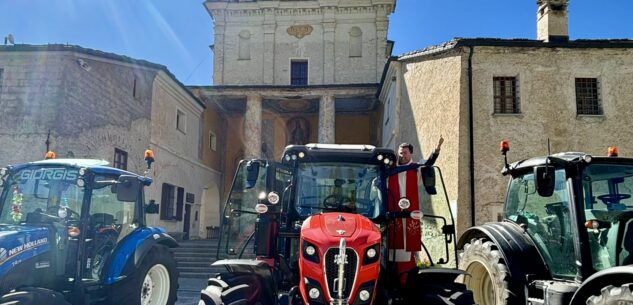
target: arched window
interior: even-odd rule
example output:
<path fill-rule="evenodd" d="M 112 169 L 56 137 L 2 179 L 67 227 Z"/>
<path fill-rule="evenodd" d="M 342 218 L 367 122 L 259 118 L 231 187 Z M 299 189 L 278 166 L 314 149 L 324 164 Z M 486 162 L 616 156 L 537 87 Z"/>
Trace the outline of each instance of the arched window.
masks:
<path fill-rule="evenodd" d="M 362 55 L 362 32 L 360 28 L 358 27 L 352 27 L 349 32 L 349 56 L 352 57 L 361 57 Z"/>
<path fill-rule="evenodd" d="M 238 59 L 241 60 L 250 60 L 250 43 L 251 33 L 247 30 L 242 30 L 239 34 Z"/>

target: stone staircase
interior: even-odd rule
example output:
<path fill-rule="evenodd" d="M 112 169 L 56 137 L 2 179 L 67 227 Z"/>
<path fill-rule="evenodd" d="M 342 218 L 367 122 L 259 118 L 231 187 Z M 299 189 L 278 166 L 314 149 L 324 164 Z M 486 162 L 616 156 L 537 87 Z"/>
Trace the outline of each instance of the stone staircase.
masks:
<path fill-rule="evenodd" d="M 177 263 L 178 269 L 180 274 L 180 278 L 209 278 L 212 274 L 225 271 L 225 267 L 212 267 L 211 265 L 216 259 L 216 255 L 218 247 L 218 239 L 209 239 L 207 240 L 187 240 L 179 242 L 180 247 L 173 249 L 174 257 Z"/>

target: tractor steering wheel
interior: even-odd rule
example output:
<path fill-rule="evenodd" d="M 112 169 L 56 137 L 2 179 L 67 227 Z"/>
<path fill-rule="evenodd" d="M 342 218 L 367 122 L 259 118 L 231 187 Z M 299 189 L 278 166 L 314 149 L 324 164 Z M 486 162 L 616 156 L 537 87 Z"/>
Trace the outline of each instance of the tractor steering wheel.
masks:
<path fill-rule="evenodd" d="M 596 197 L 601 200 L 605 205 L 615 204 L 619 203 L 621 200 L 630 198 L 632 196 L 629 194 L 604 194 L 606 195 L 601 195 Z"/>
<path fill-rule="evenodd" d="M 344 196 L 340 195 L 333 194 L 326 197 L 323 202 L 323 205 L 328 208 L 339 208 L 342 202 L 349 202 L 352 200 L 351 199 L 347 197 L 342 197 Z"/>

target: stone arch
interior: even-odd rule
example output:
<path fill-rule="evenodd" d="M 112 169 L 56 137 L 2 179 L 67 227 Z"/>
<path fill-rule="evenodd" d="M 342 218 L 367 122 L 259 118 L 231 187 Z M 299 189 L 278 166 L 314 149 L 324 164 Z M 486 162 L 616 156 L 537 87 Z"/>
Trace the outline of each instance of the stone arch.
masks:
<path fill-rule="evenodd" d="M 251 59 L 250 52 L 250 43 L 251 35 L 250 31 L 246 30 L 242 30 L 239 34 L 238 57 L 239 60 L 249 60 Z"/>
<path fill-rule="evenodd" d="M 310 125 L 307 119 L 300 117 L 296 117 L 289 120 L 286 125 L 287 145 L 294 144 L 304 145 L 307 144 L 310 138 Z"/>
<path fill-rule="evenodd" d="M 350 29 L 349 34 L 349 56 L 352 57 L 361 57 L 362 55 L 362 32 L 360 28 L 355 26 Z"/>

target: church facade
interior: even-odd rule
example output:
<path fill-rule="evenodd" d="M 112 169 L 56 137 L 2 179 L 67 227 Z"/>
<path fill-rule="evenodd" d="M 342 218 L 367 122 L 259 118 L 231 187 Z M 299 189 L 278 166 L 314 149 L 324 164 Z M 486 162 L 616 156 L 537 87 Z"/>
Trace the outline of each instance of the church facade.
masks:
<path fill-rule="evenodd" d="M 232 177 L 238 161 L 245 158 L 279 159 L 284 147 L 290 144 L 325 143 L 368 144 L 379 145 L 380 106 L 375 96 L 384 66 L 391 51 L 391 44 L 387 40 L 388 17 L 394 10 L 395 0 L 367 0 L 347 1 L 320 0 L 316 1 L 206 1 L 205 6 L 213 20 L 215 42 L 212 47 L 214 58 L 213 86 L 189 87 L 209 108 L 217 113 L 219 142 L 223 153 L 225 192 L 229 190 Z"/>

